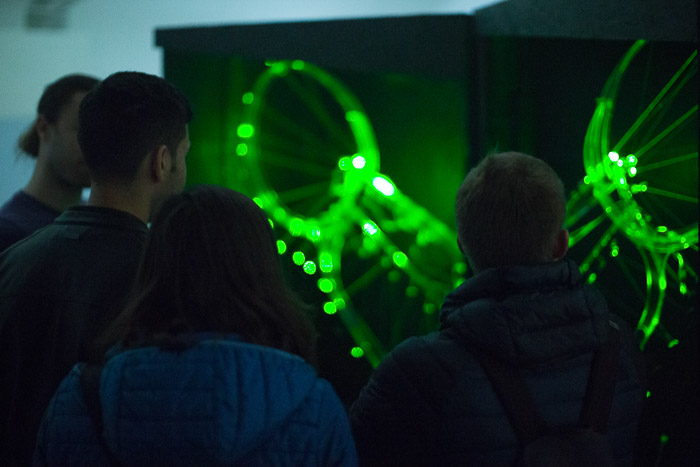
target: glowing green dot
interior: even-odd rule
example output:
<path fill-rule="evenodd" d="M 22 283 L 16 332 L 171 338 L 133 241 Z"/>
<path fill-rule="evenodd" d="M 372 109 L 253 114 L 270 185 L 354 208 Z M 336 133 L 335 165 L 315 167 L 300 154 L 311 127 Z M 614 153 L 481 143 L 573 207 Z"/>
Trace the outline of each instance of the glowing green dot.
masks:
<path fill-rule="evenodd" d="M 360 358 L 364 356 L 364 352 L 362 348 L 356 346 L 351 349 L 351 353 L 352 357 L 356 358 Z"/>
<path fill-rule="evenodd" d="M 330 302 L 325 302 L 323 306 L 323 311 L 327 314 L 332 315 L 336 313 L 337 312 L 337 308 L 335 304 L 335 303 L 328 301 Z"/>
<path fill-rule="evenodd" d="M 272 219 L 268 218 L 268 221 L 270 225 L 270 227 L 274 229 L 275 225 L 274 227 L 274 223 Z"/>
<path fill-rule="evenodd" d="M 236 146 L 236 154 L 239 156 L 243 156 L 247 155 L 248 151 L 248 147 L 246 144 L 242 143 L 241 143 Z"/>
<path fill-rule="evenodd" d="M 454 267 L 456 273 L 461 274 L 459 275 L 466 274 L 467 270 L 467 264 L 463 262 L 458 262 L 460 263 L 456 263 Z"/>
<path fill-rule="evenodd" d="M 245 104 L 249 104 L 253 103 L 254 99 L 254 94 L 251 92 L 247 92 L 243 94 L 242 98 L 242 102 Z"/>
<path fill-rule="evenodd" d="M 305 64 L 302 60 L 294 60 L 291 65 L 291 68 L 298 71 L 302 70 L 304 68 Z"/>
<path fill-rule="evenodd" d="M 417 296 L 419 292 L 419 291 L 418 287 L 411 285 L 406 288 L 405 293 L 406 296 L 412 298 Z"/>
<path fill-rule="evenodd" d="M 453 288 L 456 288 L 466 281 L 466 278 L 462 277 L 456 279 L 453 284 Z"/>
<path fill-rule="evenodd" d="M 609 151 L 608 158 L 613 162 L 617 162 L 619 159 L 620 158 L 618 153 L 613 151 L 611 151 L 610 153 Z"/>
<path fill-rule="evenodd" d="M 618 167 L 623 167 L 624 163 L 622 160 L 618 160 L 617 163 Z"/>
<path fill-rule="evenodd" d="M 316 264 L 312 261 L 306 261 L 303 265 L 303 269 L 306 274 L 311 275 L 315 274 L 315 273 L 317 269 Z"/>
<path fill-rule="evenodd" d="M 290 234 L 294 236 L 298 236 L 302 233 L 304 226 L 304 222 L 302 219 L 298 218 L 294 218 L 290 220 L 289 226 L 289 230 Z"/>
<path fill-rule="evenodd" d="M 610 253 L 610 256 L 613 257 L 617 257 L 619 254 L 619 250 L 617 249 L 612 249 Z"/>
<path fill-rule="evenodd" d="M 363 226 L 363 231 L 366 235 L 371 236 L 377 234 L 379 230 L 375 223 L 368 221 Z"/>
<path fill-rule="evenodd" d="M 663 291 L 664 290 L 667 288 L 667 282 L 665 278 L 664 277 L 660 277 L 662 278 L 659 278 L 659 289 Z"/>
<path fill-rule="evenodd" d="M 434 314 L 437 310 L 437 306 L 433 303 L 425 303 L 423 306 L 423 312 L 428 315 L 430 315 Z"/>
<path fill-rule="evenodd" d="M 621 185 L 625 185 L 626 181 L 624 177 L 621 177 L 619 180 L 619 184 Z"/>
<path fill-rule="evenodd" d="M 352 164 L 355 169 L 361 169 L 365 167 L 366 161 L 364 157 L 360 155 L 355 155 L 352 159 Z"/>
<path fill-rule="evenodd" d="M 241 138 L 249 138 L 253 136 L 255 132 L 255 129 L 253 125 L 245 123 L 241 124 L 237 127 L 237 135 Z"/>
<path fill-rule="evenodd" d="M 585 176 L 583 180 L 584 182 L 584 184 L 590 184 L 591 182 L 591 180 L 589 176 Z"/>
<path fill-rule="evenodd" d="M 643 218 L 643 214 L 642 216 L 641 212 L 637 212 L 635 215 L 635 218 L 638 220 L 642 220 Z"/>
<path fill-rule="evenodd" d="M 270 72 L 275 74 L 282 75 L 286 74 L 288 70 L 287 65 L 286 67 L 285 63 L 279 62 L 275 62 L 270 65 Z"/>
<path fill-rule="evenodd" d="M 378 176 L 372 180 L 373 186 L 380 192 L 384 195 L 388 197 L 392 196 L 397 191 L 393 183 L 384 177 Z"/>
<path fill-rule="evenodd" d="M 679 287 L 679 291 L 682 295 L 686 295 L 688 291 L 687 285 L 685 283 L 681 283 Z"/>
<path fill-rule="evenodd" d="M 664 434 L 662 436 L 661 434 L 660 440 L 661 444 L 667 444 L 669 440 L 669 436 Z"/>
<path fill-rule="evenodd" d="M 287 246 L 285 242 L 282 240 L 277 240 L 277 246 L 278 252 L 280 255 L 284 254 L 287 250 Z"/>
<path fill-rule="evenodd" d="M 649 398 L 651 397 L 651 392 L 649 391 L 646 392 L 646 397 Z"/>
<path fill-rule="evenodd" d="M 341 170 L 346 171 L 350 169 L 352 165 L 352 161 L 351 161 L 350 157 L 344 156 L 339 159 L 338 165 Z"/>
<path fill-rule="evenodd" d="M 588 278 L 587 280 L 588 284 L 592 284 L 596 281 L 597 277 L 597 274 L 595 273 L 591 273 Z"/>
<path fill-rule="evenodd" d="M 631 167 L 628 172 L 631 177 L 633 177 L 637 174 L 637 170 L 636 167 Z"/>
<path fill-rule="evenodd" d="M 405 253 L 401 252 L 402 251 L 397 251 L 392 255 L 392 259 L 394 263 L 397 267 L 402 268 L 406 267 L 408 263 L 408 259 Z"/>
<path fill-rule="evenodd" d="M 321 271 L 325 273 L 331 272 L 333 269 L 333 263 L 331 253 L 324 252 L 319 255 L 319 259 L 320 267 Z"/>
<path fill-rule="evenodd" d="M 658 226 L 657 229 L 658 232 L 662 233 L 667 232 L 668 228 L 665 226 Z"/>
<path fill-rule="evenodd" d="M 342 310 L 345 309 L 346 305 L 346 304 L 343 298 L 337 298 L 333 300 L 333 302 L 338 310 Z"/>
<path fill-rule="evenodd" d="M 668 344 L 668 348 L 672 348 L 678 345 L 679 343 L 678 339 L 672 339 Z"/>
<path fill-rule="evenodd" d="M 637 159 L 635 155 L 633 154 L 631 154 L 627 156 L 627 163 L 630 165 L 636 165 L 637 163 Z"/>
<path fill-rule="evenodd" d="M 301 266 L 305 261 L 305 257 L 304 253 L 300 251 L 297 251 L 293 253 L 292 258 L 293 262 L 297 265 Z"/>
<path fill-rule="evenodd" d="M 319 227 L 314 226 L 309 229 L 307 233 L 307 237 L 310 241 L 314 242 L 318 242 L 321 238 L 321 231 Z"/>
<path fill-rule="evenodd" d="M 263 208 L 263 203 L 262 199 L 258 197 L 254 197 L 253 200 L 260 208 Z"/>
<path fill-rule="evenodd" d="M 334 282 L 329 279 L 325 278 L 322 278 L 318 280 L 317 285 L 319 289 L 320 290 L 325 293 L 329 293 L 333 291 L 334 287 L 333 283 Z"/>

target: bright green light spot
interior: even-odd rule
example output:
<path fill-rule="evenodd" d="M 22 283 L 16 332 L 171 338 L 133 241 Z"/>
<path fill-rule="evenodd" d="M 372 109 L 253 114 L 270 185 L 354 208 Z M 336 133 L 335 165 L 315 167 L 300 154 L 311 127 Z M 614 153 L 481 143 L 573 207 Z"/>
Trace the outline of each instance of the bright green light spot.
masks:
<path fill-rule="evenodd" d="M 320 290 L 325 293 L 329 293 L 333 291 L 334 287 L 333 283 L 334 282 L 329 279 L 325 278 L 322 278 L 318 280 L 317 285 L 319 289 Z"/>
<path fill-rule="evenodd" d="M 672 348 L 678 345 L 679 343 L 678 339 L 674 339 L 670 341 L 668 345 L 668 348 Z"/>
<path fill-rule="evenodd" d="M 258 197 L 254 197 L 253 200 L 260 208 L 263 208 L 263 203 L 262 199 Z"/>
<path fill-rule="evenodd" d="M 303 265 L 303 269 L 306 274 L 311 275 L 315 274 L 315 273 L 317 269 L 316 264 L 312 261 L 306 261 Z"/>
<path fill-rule="evenodd" d="M 423 306 L 423 312 L 428 315 L 430 315 L 434 314 L 437 310 L 437 306 L 433 303 L 425 303 Z"/>
<path fill-rule="evenodd" d="M 329 301 L 329 302 L 324 303 L 323 308 L 324 312 L 327 314 L 332 315 L 336 313 L 337 312 L 337 308 L 335 304 L 335 303 Z"/>
<path fill-rule="evenodd" d="M 649 391 L 646 392 L 646 396 L 648 399 L 651 395 L 651 392 Z"/>
<path fill-rule="evenodd" d="M 253 103 L 254 99 L 254 94 L 251 92 L 247 92 L 243 94 L 242 98 L 242 102 L 245 104 L 249 104 Z"/>
<path fill-rule="evenodd" d="M 662 444 L 666 445 L 669 440 L 669 436 L 664 434 L 662 436 L 661 434 L 660 440 L 661 444 Z"/>
<path fill-rule="evenodd" d="M 392 182 L 385 178 L 386 177 L 376 176 L 372 181 L 373 186 L 381 193 L 388 197 L 394 195 L 396 189 Z"/>
<path fill-rule="evenodd" d="M 305 65 L 305 63 L 301 60 L 294 60 L 291 65 L 292 69 L 299 71 L 303 69 Z"/>
<path fill-rule="evenodd" d="M 662 291 L 666 289 L 667 287 L 667 282 L 665 278 L 666 277 L 662 277 L 660 278 L 659 279 L 659 289 Z"/>
<path fill-rule="evenodd" d="M 249 138 L 253 136 L 255 132 L 255 129 L 253 125 L 245 123 L 241 124 L 237 127 L 237 135 L 241 138 Z"/>
<path fill-rule="evenodd" d="M 282 240 L 277 240 L 277 244 L 278 252 L 280 255 L 284 254 L 287 250 L 287 246 L 285 242 Z"/>
<path fill-rule="evenodd" d="M 408 258 L 407 258 L 406 254 L 400 251 L 398 251 L 393 254 L 392 259 L 395 265 L 399 267 L 399 268 L 403 268 L 407 266 L 408 262 Z"/>
<path fill-rule="evenodd" d="M 352 165 L 352 162 L 349 156 L 344 156 L 339 159 L 338 165 L 341 170 L 346 171 L 350 169 Z"/>
<path fill-rule="evenodd" d="M 281 75 L 285 74 L 289 70 L 288 69 L 285 63 L 279 62 L 275 62 L 270 65 L 270 72 L 276 74 Z"/>
<path fill-rule="evenodd" d="M 663 233 L 668 231 L 666 230 L 668 230 L 666 226 L 658 226 L 657 229 L 658 232 Z"/>
<path fill-rule="evenodd" d="M 627 156 L 627 162 L 628 164 L 633 166 L 636 165 L 638 160 L 634 154 L 631 154 Z"/>
<path fill-rule="evenodd" d="M 597 274 L 595 273 L 591 273 L 588 278 L 587 280 L 588 284 L 592 284 L 596 281 L 597 277 Z"/>
<path fill-rule="evenodd" d="M 630 176 L 634 177 L 636 175 L 637 171 L 636 167 L 631 167 L 629 170 L 629 172 Z"/>
<path fill-rule="evenodd" d="M 366 235 L 370 236 L 374 235 L 379 232 L 378 228 L 374 222 L 368 221 L 363 226 L 363 231 Z"/>
<path fill-rule="evenodd" d="M 611 151 L 608 155 L 609 159 L 613 162 L 617 162 L 620 158 L 619 154 L 617 152 Z"/>
<path fill-rule="evenodd" d="M 624 163 L 623 160 L 622 161 L 621 159 L 617 161 L 618 168 L 619 167 L 623 167 Z"/>
<path fill-rule="evenodd" d="M 351 349 L 351 353 L 352 357 L 356 358 L 360 358 L 364 356 L 364 352 L 362 348 L 356 346 Z"/>
<path fill-rule="evenodd" d="M 289 224 L 289 230 L 290 234 L 294 236 L 298 236 L 302 233 L 304 226 L 304 222 L 302 219 L 298 218 L 292 218 Z"/>
<path fill-rule="evenodd" d="M 331 272 L 333 269 L 333 263 L 331 254 L 326 252 L 322 252 L 319 256 L 319 260 L 320 266 L 321 271 L 325 273 Z"/>
<path fill-rule="evenodd" d="M 300 251 L 297 251 L 293 253 L 292 258 L 293 262 L 297 265 L 301 266 L 305 261 L 305 257 L 304 253 Z"/>
<path fill-rule="evenodd" d="M 637 212 L 635 215 L 635 218 L 638 220 L 642 220 L 643 218 L 643 214 L 642 216 L 641 212 Z"/>
<path fill-rule="evenodd" d="M 590 184 L 591 182 L 590 177 L 588 176 L 584 176 L 584 180 L 583 178 L 584 184 Z"/>
<path fill-rule="evenodd" d="M 313 242 L 317 242 L 320 240 L 321 236 L 321 231 L 319 227 L 315 226 L 314 225 L 307 233 L 307 238 Z"/>
<path fill-rule="evenodd" d="M 679 289 L 679 290 L 682 295 L 686 295 L 688 291 L 687 285 L 685 283 L 681 283 Z"/>
<path fill-rule="evenodd" d="M 272 229 L 273 228 L 274 230 L 275 225 L 274 227 L 274 223 L 272 219 L 268 218 L 268 221 Z"/>
<path fill-rule="evenodd" d="M 626 181 L 624 177 L 621 177 L 619 180 L 619 184 L 621 185 L 625 185 Z"/>
<path fill-rule="evenodd" d="M 466 274 L 467 270 L 467 264 L 463 262 L 460 262 L 455 265 L 455 270 L 458 274 L 463 275 L 461 274 Z"/>
<path fill-rule="evenodd" d="M 241 143 L 237 145 L 236 150 L 236 154 L 239 156 L 243 156 L 247 155 L 248 151 L 248 147 L 246 144 L 242 143 Z"/>
<path fill-rule="evenodd" d="M 619 249 L 615 248 L 616 249 L 611 249 L 610 255 L 612 256 L 610 257 L 617 257 L 619 254 Z"/>
<path fill-rule="evenodd" d="M 355 155 L 352 159 L 352 164 L 355 169 L 361 169 L 365 167 L 366 161 L 364 157 L 360 155 Z"/>

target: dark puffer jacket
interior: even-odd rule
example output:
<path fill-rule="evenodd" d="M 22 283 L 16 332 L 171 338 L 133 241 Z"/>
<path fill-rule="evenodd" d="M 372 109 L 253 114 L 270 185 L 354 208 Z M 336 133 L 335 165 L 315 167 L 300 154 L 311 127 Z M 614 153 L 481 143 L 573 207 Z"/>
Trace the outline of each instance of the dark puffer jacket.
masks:
<path fill-rule="evenodd" d="M 121 465 L 263 465 L 286 466 L 353 466 L 358 463 L 345 410 L 328 382 L 318 377 L 314 369 L 297 356 L 272 348 L 242 342 L 232 335 L 225 338 L 205 338 L 185 351 L 164 351 L 152 346 L 118 352 L 109 359 L 102 373 L 100 392 L 104 425 L 104 440 Z M 76 365 L 59 387 L 48 409 L 39 432 L 34 465 L 110 465 L 110 460 L 89 416 L 80 382 L 83 365 Z"/>
<path fill-rule="evenodd" d="M 513 465 L 517 455 L 517 441 L 504 410 L 482 368 L 467 348 L 475 348 L 519 367 L 541 414 L 550 427 L 574 426 L 579 416 L 593 354 L 607 335 L 610 319 L 621 328 L 622 347 L 615 396 L 606 434 L 620 465 L 632 464 L 635 436 L 643 398 L 640 374 L 636 365 L 638 355 L 629 326 L 608 313 L 605 302 L 596 290 L 582 283 L 577 266 L 568 259 L 550 264 L 531 267 L 511 267 L 486 270 L 468 280 L 447 297 L 441 310 L 441 331 L 404 341 L 383 360 L 351 409 L 350 416 L 361 465 Z"/>

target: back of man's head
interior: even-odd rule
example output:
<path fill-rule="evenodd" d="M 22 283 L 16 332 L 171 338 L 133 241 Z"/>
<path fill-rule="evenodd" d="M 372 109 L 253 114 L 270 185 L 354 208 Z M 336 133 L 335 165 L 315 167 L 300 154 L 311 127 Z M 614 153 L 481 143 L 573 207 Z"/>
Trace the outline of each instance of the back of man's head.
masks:
<path fill-rule="evenodd" d="M 171 153 L 175 156 L 178 143 L 186 136 L 186 126 L 192 116 L 189 102 L 179 90 L 161 78 L 140 72 L 120 72 L 111 75 L 103 81 L 84 98 L 80 106 L 78 140 L 92 177 L 99 181 L 112 180 L 129 181 L 134 177 L 146 155 L 159 145 L 165 144 Z"/>
<path fill-rule="evenodd" d="M 460 245 L 472 266 L 477 272 L 487 268 L 512 265 L 532 265 L 552 261 L 552 254 L 564 221 L 566 200 L 563 183 L 551 167 L 541 160 L 525 154 L 514 152 L 490 154 L 469 172 L 458 191 L 456 203 L 456 221 Z"/>

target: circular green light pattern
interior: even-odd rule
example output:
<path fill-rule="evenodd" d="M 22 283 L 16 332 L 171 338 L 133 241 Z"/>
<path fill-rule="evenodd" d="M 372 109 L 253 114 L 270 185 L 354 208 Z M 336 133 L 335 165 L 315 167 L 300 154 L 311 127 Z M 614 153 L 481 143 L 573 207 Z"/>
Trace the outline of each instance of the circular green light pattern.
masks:
<path fill-rule="evenodd" d="M 619 154 L 616 152 L 612 151 L 608 154 L 608 158 L 613 162 L 617 162 L 620 158 Z"/>
<path fill-rule="evenodd" d="M 288 229 L 291 235 L 295 236 L 296 237 L 300 236 L 303 232 L 304 228 L 304 222 L 302 219 L 298 218 L 294 218 L 289 222 L 289 226 Z"/>
<path fill-rule="evenodd" d="M 351 353 L 352 357 L 357 358 L 362 358 L 364 355 L 364 350 L 360 347 L 356 347 L 358 346 L 351 348 Z"/>
<path fill-rule="evenodd" d="M 393 196 L 396 191 L 394 184 L 386 178 L 381 176 L 377 176 L 372 180 L 372 184 L 379 192 L 388 197 Z"/>
<path fill-rule="evenodd" d="M 292 258 L 293 262 L 297 265 L 300 266 L 304 263 L 306 259 L 304 253 L 300 251 L 297 251 L 293 253 Z"/>
<path fill-rule="evenodd" d="M 242 99 L 243 104 L 244 104 L 248 105 L 253 103 L 254 99 L 254 94 L 251 92 L 247 92 L 243 94 Z"/>
<path fill-rule="evenodd" d="M 306 261 L 303 265 L 303 269 L 306 274 L 311 275 L 315 274 L 315 273 L 317 269 L 316 264 L 312 261 Z"/>
<path fill-rule="evenodd" d="M 333 260 L 331 254 L 327 252 L 321 252 L 319 258 L 320 268 L 322 272 L 327 273 L 331 272 L 333 269 Z"/>
<path fill-rule="evenodd" d="M 249 138 L 253 137 L 255 133 L 255 129 L 253 125 L 245 123 L 241 123 L 237 128 L 237 135 L 241 138 Z"/>
<path fill-rule="evenodd" d="M 365 235 L 372 236 L 378 233 L 379 231 L 377 226 L 374 222 L 370 221 L 367 221 L 363 226 L 363 232 Z"/>
<path fill-rule="evenodd" d="M 333 281 L 327 278 L 322 278 L 318 280 L 317 285 L 319 289 L 320 290 L 325 293 L 329 293 L 333 291 L 334 289 Z"/>
<path fill-rule="evenodd" d="M 680 291 L 681 295 L 685 295 L 688 293 L 688 289 L 686 284 L 682 283 L 681 283 L 679 287 L 679 293 Z"/>
<path fill-rule="evenodd" d="M 330 301 L 323 304 L 323 311 L 327 314 L 332 315 L 336 313 L 337 311 L 337 307 L 335 303 Z"/>
<path fill-rule="evenodd" d="M 402 251 L 397 251 L 392 255 L 392 259 L 395 265 L 400 268 L 405 268 L 408 264 L 408 259 L 405 253 L 401 252 Z"/>
<path fill-rule="evenodd" d="M 242 143 L 241 143 L 236 146 L 236 154 L 239 156 L 243 156 L 247 155 L 248 151 L 248 147 L 246 144 Z"/>
<path fill-rule="evenodd" d="M 664 434 L 662 436 L 661 434 L 660 440 L 661 444 L 665 445 L 666 444 L 667 444 L 669 440 L 669 436 Z"/>
<path fill-rule="evenodd" d="M 277 246 L 278 252 L 280 255 L 284 254 L 287 250 L 287 246 L 285 242 L 282 240 L 277 240 Z"/>
<path fill-rule="evenodd" d="M 366 159 L 361 155 L 355 155 L 352 159 L 352 164 L 354 168 L 359 170 L 364 168 L 366 164 Z"/>
<path fill-rule="evenodd" d="M 596 281 L 597 277 L 597 274 L 595 273 L 591 273 L 588 277 L 587 282 L 589 283 L 587 284 L 592 284 Z"/>
<path fill-rule="evenodd" d="M 343 171 L 349 171 L 352 166 L 352 162 L 350 157 L 346 156 L 339 158 L 338 167 Z"/>

